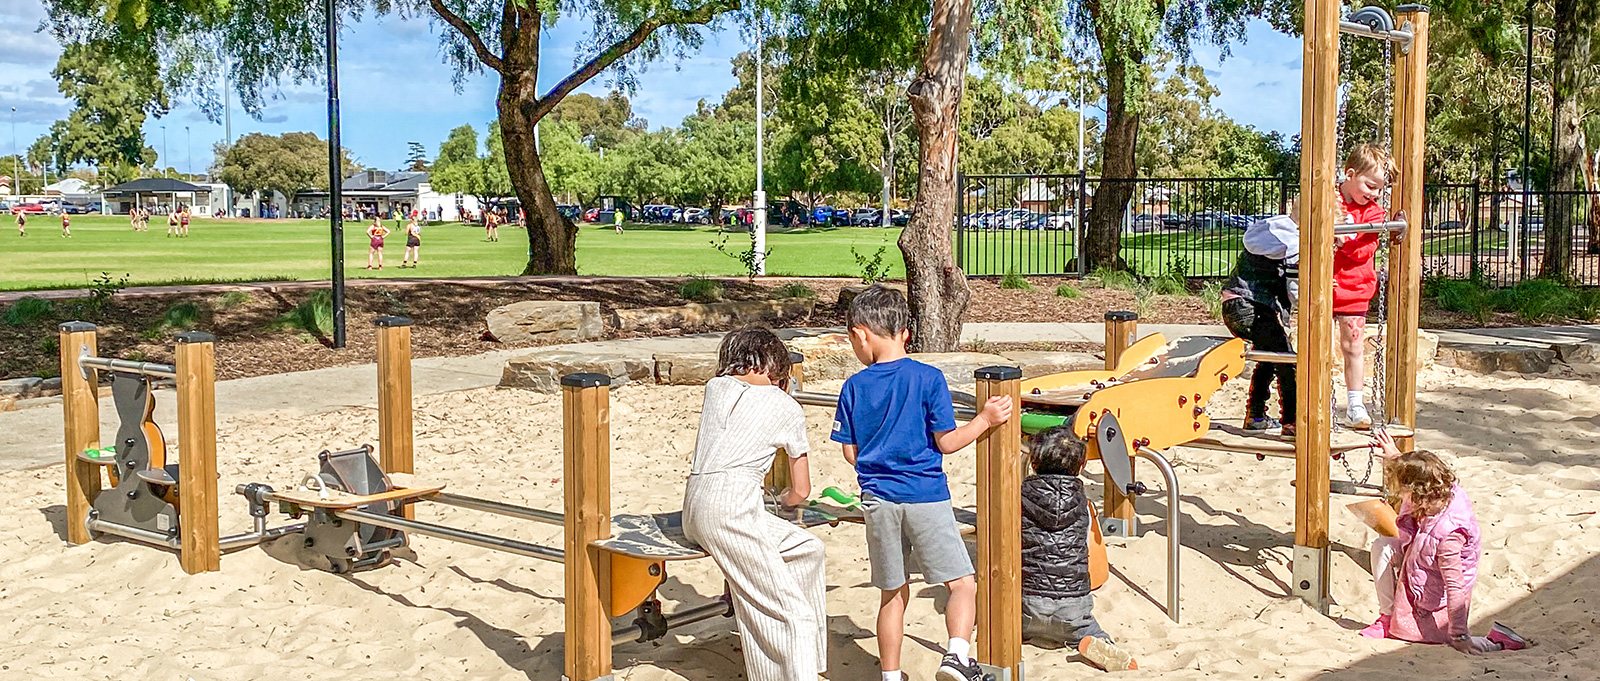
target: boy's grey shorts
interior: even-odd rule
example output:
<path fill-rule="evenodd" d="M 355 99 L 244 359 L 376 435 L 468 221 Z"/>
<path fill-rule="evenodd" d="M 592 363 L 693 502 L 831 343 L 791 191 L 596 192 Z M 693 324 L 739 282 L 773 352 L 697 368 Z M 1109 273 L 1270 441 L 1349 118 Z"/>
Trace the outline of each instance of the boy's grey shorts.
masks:
<path fill-rule="evenodd" d="M 973 566 L 955 519 L 950 501 L 900 504 L 877 498 L 869 492 L 862 492 L 862 503 L 873 587 L 888 591 L 899 589 L 909 582 L 913 555 L 926 583 L 941 584 L 975 574 Z"/>

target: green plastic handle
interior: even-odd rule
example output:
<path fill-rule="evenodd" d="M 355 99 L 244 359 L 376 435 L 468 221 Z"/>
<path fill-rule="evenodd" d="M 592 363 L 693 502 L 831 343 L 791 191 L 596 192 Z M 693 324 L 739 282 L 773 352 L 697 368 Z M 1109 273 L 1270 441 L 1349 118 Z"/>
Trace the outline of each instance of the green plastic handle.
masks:
<path fill-rule="evenodd" d="M 1070 424 L 1070 417 L 1052 414 L 1030 413 L 1024 413 L 1021 418 L 1021 429 L 1024 433 L 1032 435 L 1052 427 Z"/>
<path fill-rule="evenodd" d="M 859 500 L 856 496 L 844 491 L 837 487 L 826 487 L 821 493 L 820 496 L 829 500 L 833 501 L 846 508 L 853 508 L 859 505 Z"/>

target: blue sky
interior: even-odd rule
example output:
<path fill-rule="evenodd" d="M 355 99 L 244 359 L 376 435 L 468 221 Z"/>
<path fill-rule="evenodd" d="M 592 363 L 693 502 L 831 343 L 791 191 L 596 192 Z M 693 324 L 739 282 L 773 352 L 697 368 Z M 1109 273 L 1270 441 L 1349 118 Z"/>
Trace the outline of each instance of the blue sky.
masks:
<path fill-rule="evenodd" d="M 340 58 L 342 141 L 363 165 L 396 170 L 403 162 L 408 141 L 420 141 L 433 153 L 450 129 L 467 122 L 482 131 L 495 116 L 495 80 L 486 75 L 471 76 L 457 93 L 438 49 L 438 27 L 422 20 L 370 19 L 346 28 L 341 37 Z M 1251 25 L 1247 43 L 1236 45 L 1225 62 L 1211 46 L 1196 50 L 1196 58 L 1220 92 L 1215 103 L 1237 121 L 1266 130 L 1298 131 L 1301 43 L 1258 22 Z M 15 108 L 15 147 L 9 130 L 0 127 L 0 156 L 25 148 L 70 110 L 50 75 L 60 49 L 48 35 L 33 31 L 46 18 L 39 0 L 0 0 L 0 116 Z M 683 59 L 651 64 L 631 96 L 636 114 L 648 120 L 652 128 L 679 123 L 703 99 L 716 100 L 734 84 L 729 59 L 750 47 L 734 28 L 728 27 L 709 38 L 702 50 Z M 211 145 L 224 138 L 223 127 L 178 100 L 166 117 L 146 122 L 147 142 L 166 157 L 174 168 L 201 170 L 211 161 Z M 235 136 L 254 131 L 273 133 L 304 130 L 326 135 L 325 92 L 319 82 L 284 88 L 256 121 L 235 108 L 231 127 Z M 563 21 L 546 33 L 541 79 L 547 86 L 570 72 L 584 29 L 576 21 Z M 604 75 L 579 91 L 602 95 L 611 89 Z"/>

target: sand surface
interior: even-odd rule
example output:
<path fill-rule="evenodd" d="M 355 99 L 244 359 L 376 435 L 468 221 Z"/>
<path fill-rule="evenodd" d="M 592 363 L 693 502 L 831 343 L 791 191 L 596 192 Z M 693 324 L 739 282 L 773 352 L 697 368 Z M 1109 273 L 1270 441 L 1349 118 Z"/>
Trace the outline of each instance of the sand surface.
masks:
<path fill-rule="evenodd" d="M 1446 453 L 1475 502 L 1484 530 L 1484 552 L 1473 612 L 1475 632 L 1502 620 L 1541 644 L 1526 652 L 1469 657 L 1444 647 L 1362 639 L 1354 631 L 1376 616 L 1365 550 L 1373 536 L 1334 497 L 1333 616 L 1325 618 L 1287 596 L 1292 535 L 1292 462 L 1182 449 L 1174 451 L 1184 498 L 1183 623 L 1174 625 L 1165 614 L 1165 496 L 1154 494 L 1138 503 L 1147 534 L 1109 549 L 1115 575 L 1096 595 L 1099 621 L 1138 656 L 1142 669 L 1119 678 L 1222 679 L 1418 678 L 1600 679 L 1600 450 L 1600 387 L 1583 379 L 1484 376 L 1435 367 L 1421 376 L 1419 443 Z M 228 554 L 221 573 L 185 577 L 174 554 L 112 539 L 74 548 L 64 545 L 62 470 L 58 467 L 0 474 L 11 500 L 0 515 L 0 679 L 560 679 L 562 655 L 562 571 L 558 565 L 419 536 L 391 567 L 344 577 L 295 567 L 282 546 Z M 485 389 L 417 399 L 417 478 L 446 483 L 451 491 L 560 510 L 560 399 L 512 390 Z M 678 510 L 698 417 L 701 388 L 622 387 L 612 397 L 614 512 Z M 283 488 L 314 467 L 315 452 L 376 441 L 376 411 L 360 408 L 289 421 L 272 414 L 224 414 L 218 426 L 224 534 L 248 529 L 244 502 L 230 493 L 236 483 L 261 480 Z M 870 587 L 861 527 L 819 528 L 828 550 L 831 680 L 877 680 L 873 626 L 877 592 Z M 718 619 L 677 630 L 663 647 L 629 644 L 616 649 L 617 680 L 742 679 L 741 654 L 729 621 Z M 930 680 L 943 642 L 944 589 L 917 583 L 908 621 L 905 665 L 913 681 Z M 559 529 L 433 505 L 417 516 L 559 546 Z M 723 590 L 711 561 L 675 563 L 661 595 L 669 608 L 700 603 Z M 809 407 L 816 484 L 854 487 L 852 474 L 827 438 L 830 412 Z M 1068 651 L 1027 647 L 1024 654 L 1030 680 L 1101 677 Z M 948 463 L 957 502 L 971 506 L 976 492 L 970 449 Z M 1245 383 L 1235 380 L 1222 394 L 1217 412 L 1237 414 Z M 1156 488 L 1160 479 L 1146 468 L 1143 478 Z"/>

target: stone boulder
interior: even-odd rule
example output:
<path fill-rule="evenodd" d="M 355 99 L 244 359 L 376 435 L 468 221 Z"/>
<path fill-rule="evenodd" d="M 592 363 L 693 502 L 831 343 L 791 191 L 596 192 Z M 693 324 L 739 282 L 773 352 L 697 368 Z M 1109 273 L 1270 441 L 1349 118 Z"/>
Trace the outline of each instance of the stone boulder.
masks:
<path fill-rule="evenodd" d="M 1562 362 L 1573 365 L 1587 365 L 1600 364 L 1600 343 L 1589 342 L 1581 343 L 1559 343 L 1552 346 Z"/>
<path fill-rule="evenodd" d="M 846 334 L 831 333 L 815 336 L 795 338 L 786 342 L 791 351 L 804 354 L 803 377 L 807 380 L 837 380 L 847 378 L 864 367 L 856 357 Z"/>
<path fill-rule="evenodd" d="M 1439 351 L 1438 364 L 1483 373 L 1501 371 L 1530 374 L 1548 372 L 1558 360 L 1557 350 L 1550 347 L 1527 345 L 1460 343 L 1445 344 Z"/>
<path fill-rule="evenodd" d="M 572 301 L 534 301 L 517 302 L 494 309 L 487 316 L 486 322 L 489 332 L 501 342 L 520 344 L 557 341 L 562 342 L 598 340 L 604 335 L 604 322 L 599 304 L 594 302 Z"/>
<path fill-rule="evenodd" d="M 547 350 L 534 352 L 509 359 L 504 369 L 498 386 L 525 389 L 542 393 L 559 393 L 561 376 L 573 373 L 598 373 L 611 376 L 613 389 L 631 381 L 653 382 L 655 375 L 655 360 L 649 357 L 632 357 L 614 353 L 590 352 L 571 350 Z"/>
<path fill-rule="evenodd" d="M 654 358 L 656 383 L 667 385 L 703 385 L 716 376 L 718 361 L 716 353 L 657 353 Z"/>
<path fill-rule="evenodd" d="M 43 379 L 36 377 L 25 377 L 0 381 L 0 396 L 6 396 L 18 400 L 39 396 Z"/>
<path fill-rule="evenodd" d="M 1031 351 L 1009 351 L 1003 353 L 1004 358 L 1023 369 L 1024 378 L 1029 378 L 1070 371 L 1104 368 L 1104 360 L 1089 353 L 1077 352 Z"/>
<path fill-rule="evenodd" d="M 913 359 L 941 370 L 944 374 L 948 383 L 952 385 L 971 384 L 975 382 L 974 374 L 978 369 L 989 366 L 1019 366 L 1018 362 L 997 354 L 959 352 L 951 353 L 915 353 L 911 355 Z"/>
<path fill-rule="evenodd" d="M 868 289 L 869 285 L 854 285 L 841 288 L 838 297 L 838 304 L 840 308 L 847 308 L 856 296 Z M 897 290 L 905 295 L 909 295 L 906 284 L 893 282 L 879 282 L 879 285 Z"/>
<path fill-rule="evenodd" d="M 808 298 L 789 298 L 778 300 L 733 301 L 704 304 L 694 303 L 679 306 L 613 310 L 609 320 L 611 327 L 624 331 L 661 329 L 675 329 L 686 330 L 711 326 L 725 326 L 780 325 L 810 316 L 816 300 Z"/>

